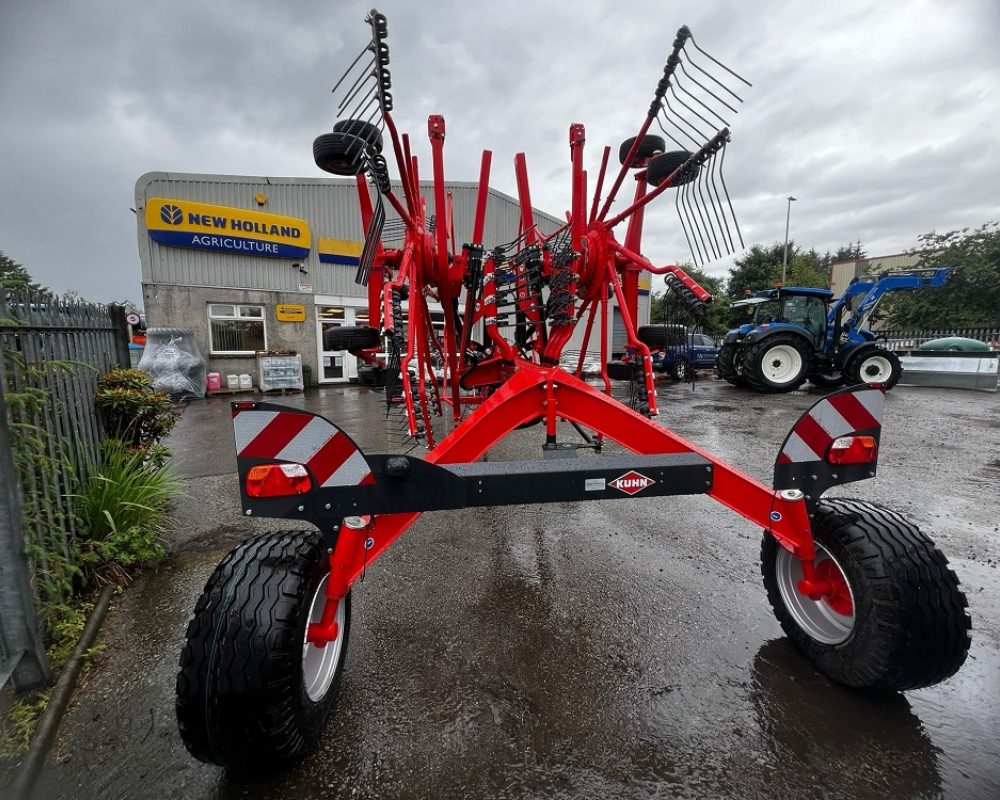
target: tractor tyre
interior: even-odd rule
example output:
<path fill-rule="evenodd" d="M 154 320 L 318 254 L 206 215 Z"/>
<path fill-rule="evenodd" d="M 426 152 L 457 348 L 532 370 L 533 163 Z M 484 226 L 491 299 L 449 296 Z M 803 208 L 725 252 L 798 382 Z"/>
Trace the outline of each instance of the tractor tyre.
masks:
<path fill-rule="evenodd" d="M 355 327 L 343 326 L 328 328 L 324 333 L 324 349 L 328 351 L 347 350 L 359 350 L 377 347 L 381 343 L 378 329 L 367 327 Z"/>
<path fill-rule="evenodd" d="M 651 159 L 646 168 L 647 182 L 653 186 L 659 186 L 693 155 L 685 150 L 666 152 Z M 694 166 L 675 176 L 670 186 L 677 187 L 690 182 L 698 176 L 699 166 Z"/>
<path fill-rule="evenodd" d="M 845 381 L 848 385 L 869 384 L 881 384 L 884 390 L 888 390 L 895 386 L 902 374 L 902 366 L 898 357 L 892 352 L 883 348 L 873 348 L 864 351 L 850 358 L 843 372 Z"/>
<path fill-rule="evenodd" d="M 634 362 L 629 363 L 618 361 L 611 361 L 606 363 L 607 377 L 613 380 L 631 380 L 635 373 L 641 369 L 641 364 Z"/>
<path fill-rule="evenodd" d="M 339 628 L 338 638 L 322 647 L 306 642 L 308 624 L 321 620 L 329 571 L 327 548 L 320 534 L 314 531 L 287 531 L 264 535 L 242 542 L 221 561 L 206 585 L 187 628 L 176 685 L 176 711 L 182 741 L 196 759 L 230 768 L 257 772 L 281 769 L 303 758 L 315 745 L 336 698 L 350 630 L 350 594 L 341 599 L 335 618 Z"/>
<path fill-rule="evenodd" d="M 677 357 L 671 370 L 671 374 L 673 378 L 679 381 L 686 381 L 691 379 L 692 369 L 689 361 L 683 357 Z"/>
<path fill-rule="evenodd" d="M 339 132 L 321 134 L 314 141 L 313 147 L 314 161 L 319 168 L 332 174 L 344 176 L 356 176 L 364 170 L 364 155 L 369 146 L 365 140 L 351 134 Z"/>
<path fill-rule="evenodd" d="M 719 375 L 733 386 L 746 386 L 746 381 L 743 366 L 742 353 L 740 347 L 735 344 L 724 344 L 720 349 L 718 356 L 718 365 Z"/>
<path fill-rule="evenodd" d="M 757 391 L 772 393 L 788 392 L 799 388 L 805 381 L 810 371 L 812 354 L 809 344 L 799 335 L 777 333 L 747 348 L 743 355 L 744 374 L 748 384 Z"/>
<path fill-rule="evenodd" d="M 844 384 L 844 376 L 838 371 L 831 374 L 812 373 L 809 378 L 810 383 L 819 388 L 838 388 Z"/>
<path fill-rule="evenodd" d="M 832 591 L 817 601 L 797 590 L 802 575 L 801 562 L 765 533 L 761 553 L 761 567 L 768 599 L 785 634 L 808 659 L 830 679 L 849 686 L 894 691 L 930 686 L 952 676 L 964 664 L 970 643 L 967 601 L 947 560 L 926 535 L 896 512 L 853 499 L 821 499 L 811 520 L 815 546 L 817 579 L 828 581 Z"/>
<path fill-rule="evenodd" d="M 655 135 L 645 135 L 642 140 L 632 162 L 628 167 L 638 167 L 645 164 L 648 159 L 658 153 L 663 153 L 666 146 L 665 141 L 662 137 Z M 620 163 L 624 166 L 630 150 L 637 138 L 632 137 L 621 143 L 619 153 Z"/>
<path fill-rule="evenodd" d="M 383 148 L 383 140 L 381 132 L 377 126 L 362 120 L 349 120 L 338 121 L 333 127 L 333 132 L 354 136 L 364 141 L 373 153 L 381 153 Z"/>

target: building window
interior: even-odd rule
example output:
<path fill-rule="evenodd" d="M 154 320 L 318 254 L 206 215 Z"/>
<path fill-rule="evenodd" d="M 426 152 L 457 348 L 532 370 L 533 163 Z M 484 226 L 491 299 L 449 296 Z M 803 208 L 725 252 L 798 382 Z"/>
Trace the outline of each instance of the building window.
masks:
<path fill-rule="evenodd" d="M 210 346 L 212 354 L 254 355 L 258 350 L 266 350 L 266 336 L 263 306 L 225 304 L 209 304 Z"/>

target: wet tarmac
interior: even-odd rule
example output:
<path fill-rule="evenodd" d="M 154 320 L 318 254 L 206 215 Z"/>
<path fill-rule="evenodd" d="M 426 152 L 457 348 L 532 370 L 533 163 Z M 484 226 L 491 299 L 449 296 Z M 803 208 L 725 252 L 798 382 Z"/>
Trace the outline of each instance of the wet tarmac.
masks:
<path fill-rule="evenodd" d="M 219 798 L 747 798 L 999 798 L 1000 789 L 1000 396 L 898 386 L 889 396 L 878 479 L 833 491 L 888 504 L 912 517 L 946 551 L 964 586 L 973 620 L 973 646 L 964 669 L 943 685 L 888 698 L 847 690 L 818 675 L 785 641 L 767 603 L 759 575 L 760 530 L 703 496 L 428 513 L 391 547 L 355 588 L 351 640 L 340 697 L 318 751 L 303 764 L 275 778 L 230 775 L 192 759 L 180 743 L 173 714 L 173 683 L 185 625 L 201 588 L 221 556 L 242 537 L 281 524 L 239 515 L 228 403 L 218 398 L 190 404 L 170 442 L 178 467 L 189 480 L 168 559 L 158 572 L 143 576 L 117 603 L 102 633 L 106 648 L 76 698 L 35 794 L 36 798 Z M 709 379 L 693 386 L 660 383 L 663 423 L 766 482 L 783 435 L 815 397 L 806 392 L 770 397 L 751 395 Z M 346 386 L 284 399 L 326 413 L 369 450 L 387 449 L 380 394 Z M 543 435 L 536 429 L 519 432 L 489 454 L 496 459 L 537 457 Z"/>

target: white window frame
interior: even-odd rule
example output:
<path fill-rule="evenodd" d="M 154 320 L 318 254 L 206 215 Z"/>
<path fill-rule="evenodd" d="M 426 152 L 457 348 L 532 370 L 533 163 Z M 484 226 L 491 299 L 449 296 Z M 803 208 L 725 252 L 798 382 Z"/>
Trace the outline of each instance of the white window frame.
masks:
<path fill-rule="evenodd" d="M 235 321 L 260 320 L 263 326 L 264 350 L 268 350 L 267 339 L 266 309 L 263 305 L 251 303 L 235 303 L 219 301 L 207 303 L 207 309 L 209 333 L 210 354 L 221 356 L 256 356 L 257 350 L 251 350 L 236 351 L 230 350 L 215 350 L 212 322 L 216 320 L 231 320 Z M 212 310 L 214 306 L 233 306 L 234 312 L 233 316 L 213 314 Z M 240 316 L 240 308 L 254 308 L 259 309 L 261 313 L 259 317 L 250 317 Z"/>

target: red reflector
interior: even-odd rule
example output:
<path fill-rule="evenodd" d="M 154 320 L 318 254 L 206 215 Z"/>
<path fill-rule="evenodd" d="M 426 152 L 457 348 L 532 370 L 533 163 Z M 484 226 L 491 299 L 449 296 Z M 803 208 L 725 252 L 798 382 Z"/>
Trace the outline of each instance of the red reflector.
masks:
<path fill-rule="evenodd" d="M 299 464 L 267 464 L 252 467 L 247 474 L 245 487 L 247 496 L 256 497 L 273 497 L 303 494 L 312 490 L 312 479 L 304 466 Z"/>
<path fill-rule="evenodd" d="M 846 436 L 834 440 L 826 456 L 826 460 L 832 464 L 859 464 L 875 462 L 877 456 L 877 444 L 875 438 L 871 436 Z"/>
<path fill-rule="evenodd" d="M 254 401 L 238 401 L 231 404 L 232 414 L 234 418 L 242 411 L 255 409 L 258 404 Z"/>

